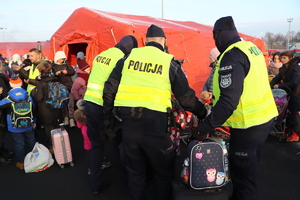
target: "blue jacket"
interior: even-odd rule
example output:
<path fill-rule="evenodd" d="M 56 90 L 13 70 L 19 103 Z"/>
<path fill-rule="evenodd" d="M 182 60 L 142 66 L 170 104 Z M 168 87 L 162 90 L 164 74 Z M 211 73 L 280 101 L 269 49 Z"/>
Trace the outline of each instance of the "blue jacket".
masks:
<path fill-rule="evenodd" d="M 32 126 L 24 128 L 15 128 L 12 123 L 11 118 L 11 116 L 12 108 L 10 99 L 14 101 L 26 100 L 28 97 L 28 93 L 22 88 L 14 88 L 14 89 L 9 90 L 7 98 L 2 99 L 0 102 L 0 109 L 5 109 L 7 112 L 7 127 L 9 132 L 18 133 L 25 132 L 30 130 L 34 127 Z M 33 118 L 34 123 L 36 122 L 35 113 L 35 106 L 32 98 L 30 96 L 28 100 L 32 102 L 32 106 Z"/>

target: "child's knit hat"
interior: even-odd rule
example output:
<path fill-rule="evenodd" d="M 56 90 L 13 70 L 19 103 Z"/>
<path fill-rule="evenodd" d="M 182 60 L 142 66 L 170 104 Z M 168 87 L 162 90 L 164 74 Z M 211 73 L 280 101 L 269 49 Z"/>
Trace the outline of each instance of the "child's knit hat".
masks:
<path fill-rule="evenodd" d="M 20 78 L 16 76 L 17 77 L 12 77 L 9 82 L 10 86 L 13 88 L 21 87 L 23 83 L 21 79 Z"/>

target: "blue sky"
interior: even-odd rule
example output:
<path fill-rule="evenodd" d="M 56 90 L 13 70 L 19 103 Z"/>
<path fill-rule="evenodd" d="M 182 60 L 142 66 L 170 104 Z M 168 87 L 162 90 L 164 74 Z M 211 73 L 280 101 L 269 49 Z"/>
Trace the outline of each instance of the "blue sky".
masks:
<path fill-rule="evenodd" d="M 203 24 L 213 26 L 214 22 L 221 17 L 226 16 L 232 16 L 239 32 L 258 37 L 262 37 L 267 32 L 286 34 L 289 27 L 288 18 L 294 18 L 290 26 L 290 30 L 296 32 L 300 31 L 300 0 L 294 0 L 277 1 L 273 0 L 254 0 L 250 1 L 236 0 L 144 0 L 110 0 L 106 1 L 102 0 L 50 0 L 46 1 L 42 0 L 37 1 L 19 0 L 0 0 L 1 4 L 0 21 L 0 42 L 32 42 L 49 40 L 53 34 L 77 8 L 84 7 L 105 11 L 136 15 L 148 16 L 167 19 L 181 21 L 192 21 Z"/>

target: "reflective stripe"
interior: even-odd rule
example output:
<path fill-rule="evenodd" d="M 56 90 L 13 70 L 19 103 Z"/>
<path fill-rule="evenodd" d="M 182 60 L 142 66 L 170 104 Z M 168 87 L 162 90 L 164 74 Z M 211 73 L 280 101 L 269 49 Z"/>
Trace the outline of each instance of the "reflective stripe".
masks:
<path fill-rule="evenodd" d="M 123 93 L 117 93 L 116 98 L 118 98 L 120 100 L 130 100 L 140 102 L 147 102 L 160 104 L 168 106 L 170 105 L 170 99 L 168 98 L 163 98 L 160 96 L 156 96 L 148 94 L 141 94 Z"/>
<path fill-rule="evenodd" d="M 243 122 L 247 120 L 251 120 L 255 119 L 258 122 L 261 117 L 263 121 L 271 110 L 272 111 L 274 108 L 273 104 L 270 104 L 268 100 L 268 94 L 265 94 L 265 96 L 257 101 L 253 102 L 247 102 L 242 104 L 244 105 L 239 104 L 236 110 L 237 112 L 229 118 L 227 121 L 231 123 L 236 123 Z M 261 107 L 263 107 L 265 111 L 264 113 L 262 112 L 261 111 Z M 239 111 L 245 111 L 243 112 L 238 112 Z M 250 110 L 249 111 L 249 112 L 246 111 Z"/>
<path fill-rule="evenodd" d="M 99 84 L 89 82 L 87 87 L 95 89 L 103 90 L 104 86 Z"/>
<path fill-rule="evenodd" d="M 88 90 L 90 91 L 86 91 L 85 95 L 90 96 L 97 98 L 102 99 L 102 93 L 101 93 L 98 91 L 94 91 Z"/>
<path fill-rule="evenodd" d="M 165 90 L 157 88 L 140 87 L 138 86 L 130 86 L 120 85 L 118 91 L 119 92 L 130 92 L 134 91 L 136 93 L 145 93 L 151 95 L 160 96 L 168 98 L 170 95 L 171 94 L 169 90 Z"/>

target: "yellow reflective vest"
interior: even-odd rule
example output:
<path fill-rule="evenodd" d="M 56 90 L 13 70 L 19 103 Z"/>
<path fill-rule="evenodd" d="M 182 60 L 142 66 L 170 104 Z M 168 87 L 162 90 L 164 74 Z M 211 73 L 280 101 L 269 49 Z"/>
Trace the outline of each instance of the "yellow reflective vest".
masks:
<path fill-rule="evenodd" d="M 239 49 L 246 54 L 250 62 L 250 68 L 248 73 L 244 80 L 243 92 L 240 98 L 239 103 L 236 109 L 230 117 L 226 121 L 222 126 L 227 126 L 235 128 L 247 128 L 265 123 L 273 118 L 279 114 L 276 107 L 268 79 L 267 69 L 265 65 L 265 61 L 262 52 L 252 42 L 244 41 L 240 41 L 228 47 L 223 53 L 220 57 L 215 72 L 213 82 L 213 92 L 215 99 L 214 104 L 216 104 L 219 99 L 220 95 L 220 91 L 219 74 L 220 64 L 225 53 L 235 47 Z"/>
<path fill-rule="evenodd" d="M 114 104 L 115 106 L 138 107 L 144 107 L 149 109 L 166 113 L 169 106 L 171 109 L 171 86 L 169 76 L 169 72 L 171 60 L 173 59 L 173 55 L 168 54 L 155 47 L 151 46 L 141 47 L 142 48 L 133 49 L 131 53 L 124 63 L 122 74 L 122 78 L 119 85 Z"/>
<path fill-rule="evenodd" d="M 118 60 L 124 57 L 124 53 L 118 48 L 114 47 L 102 52 L 98 55 L 95 58 L 93 62 L 93 67 L 88 80 L 87 89 L 85 93 L 84 98 L 86 100 L 102 106 L 103 106 L 103 97 L 102 99 L 104 84 L 106 80 L 107 80 L 109 76 L 116 64 Z"/>
<path fill-rule="evenodd" d="M 29 79 L 36 79 L 36 77 L 40 75 L 40 73 L 38 69 L 37 68 L 40 63 L 34 68 L 34 64 L 32 64 L 31 68 L 29 70 Z M 30 94 L 31 90 L 35 87 L 37 86 L 30 84 L 28 84 L 27 89 L 28 94 Z"/>

